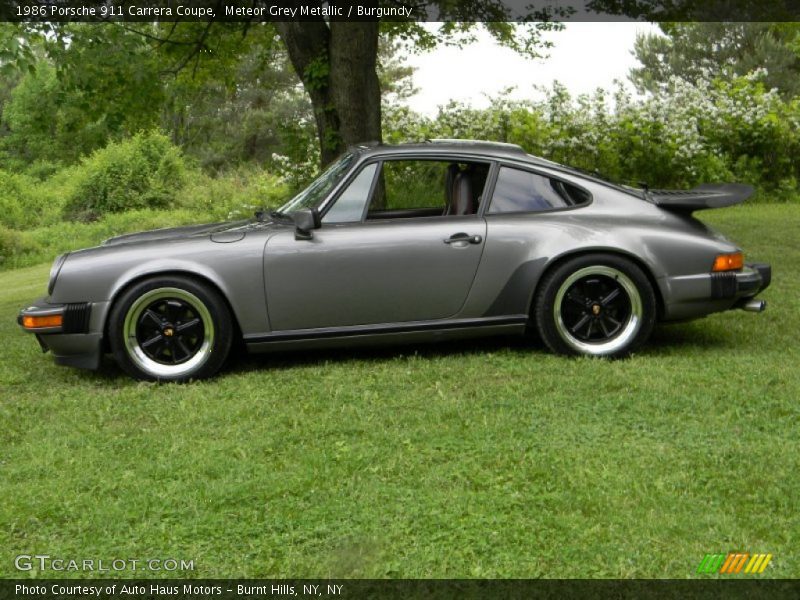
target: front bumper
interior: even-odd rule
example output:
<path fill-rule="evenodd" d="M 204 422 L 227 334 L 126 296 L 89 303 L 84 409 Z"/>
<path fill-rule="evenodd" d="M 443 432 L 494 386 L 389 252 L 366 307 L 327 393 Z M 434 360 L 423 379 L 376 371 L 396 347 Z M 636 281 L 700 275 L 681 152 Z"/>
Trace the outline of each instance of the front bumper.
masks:
<path fill-rule="evenodd" d="M 50 303 L 48 298 L 42 298 L 20 312 L 16 320 L 24 331 L 35 334 L 43 352 L 51 351 L 57 364 L 89 369 L 98 369 L 102 355 L 102 321 L 105 310 L 106 303 L 76 303 L 58 304 Z M 39 317 L 54 317 L 49 322 L 61 320 L 59 325 L 36 326 Z"/>
<path fill-rule="evenodd" d="M 740 270 L 660 279 L 659 284 L 664 300 L 664 308 L 663 321 L 691 319 L 726 310 L 745 307 L 750 300 L 769 286 L 771 282 L 771 265 L 764 263 L 750 263 Z"/>

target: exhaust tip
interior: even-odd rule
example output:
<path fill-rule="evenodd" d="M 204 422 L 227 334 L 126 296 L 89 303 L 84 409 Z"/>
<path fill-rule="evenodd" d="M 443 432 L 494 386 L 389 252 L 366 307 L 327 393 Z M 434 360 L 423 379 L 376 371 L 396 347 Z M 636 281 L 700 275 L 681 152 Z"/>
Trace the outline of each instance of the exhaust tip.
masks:
<path fill-rule="evenodd" d="M 740 304 L 740 308 L 746 311 L 759 313 L 765 310 L 767 304 L 765 300 L 757 299 L 749 299 Z"/>

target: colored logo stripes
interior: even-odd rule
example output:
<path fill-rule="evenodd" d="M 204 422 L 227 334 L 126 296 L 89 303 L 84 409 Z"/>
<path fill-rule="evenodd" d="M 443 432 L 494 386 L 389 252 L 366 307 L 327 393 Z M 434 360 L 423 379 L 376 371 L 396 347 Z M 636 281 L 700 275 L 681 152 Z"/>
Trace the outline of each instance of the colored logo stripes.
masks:
<path fill-rule="evenodd" d="M 772 559 L 772 554 L 728 553 L 730 554 L 706 554 L 697 568 L 697 573 L 708 573 L 737 574 L 741 572 L 751 574 L 762 573 Z"/>

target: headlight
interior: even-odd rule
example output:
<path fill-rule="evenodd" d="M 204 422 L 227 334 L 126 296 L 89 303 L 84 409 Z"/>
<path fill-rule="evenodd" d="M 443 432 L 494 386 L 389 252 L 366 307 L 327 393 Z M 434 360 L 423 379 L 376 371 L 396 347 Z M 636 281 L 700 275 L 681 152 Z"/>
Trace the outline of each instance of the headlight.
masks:
<path fill-rule="evenodd" d="M 51 268 L 50 273 L 48 285 L 48 295 L 52 295 L 56 281 L 61 269 L 69 254 L 68 252 L 57 257 L 54 262 Z"/>

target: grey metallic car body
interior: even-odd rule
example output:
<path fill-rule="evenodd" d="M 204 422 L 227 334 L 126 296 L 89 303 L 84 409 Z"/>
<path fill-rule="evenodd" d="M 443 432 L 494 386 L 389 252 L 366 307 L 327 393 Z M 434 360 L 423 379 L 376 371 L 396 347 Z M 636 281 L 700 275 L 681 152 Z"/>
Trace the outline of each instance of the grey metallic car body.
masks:
<path fill-rule="evenodd" d="M 738 247 L 684 212 L 663 209 L 638 190 L 629 189 L 529 155 L 517 147 L 491 143 L 454 141 L 393 146 L 375 145 L 356 148 L 353 164 L 318 209 L 323 213 L 365 164 L 401 158 L 485 161 L 491 165 L 478 214 L 321 225 L 310 239 L 296 239 L 293 223 L 278 219 L 184 227 L 116 237 L 99 246 L 70 253 L 60 266 L 51 293 L 27 309 L 22 314 L 47 314 L 47 310 L 73 310 L 84 322 L 59 331 L 35 330 L 44 348 L 51 350 L 60 364 L 97 369 L 104 351 L 110 309 L 122 291 L 135 282 L 156 275 L 186 274 L 216 289 L 226 300 L 249 351 L 261 351 L 371 342 L 418 341 L 526 331 L 535 294 L 543 275 L 569 257 L 600 252 L 626 257 L 644 270 L 656 293 L 659 321 L 688 320 L 741 305 L 769 284 L 768 266 L 747 266 L 725 277 L 724 285 L 710 269 L 717 255 L 738 252 Z M 578 187 L 591 195 L 590 203 L 577 207 L 544 212 L 486 214 L 500 165 L 522 168 Z M 450 244 L 442 242 L 457 233 L 466 233 L 481 243 Z"/>

